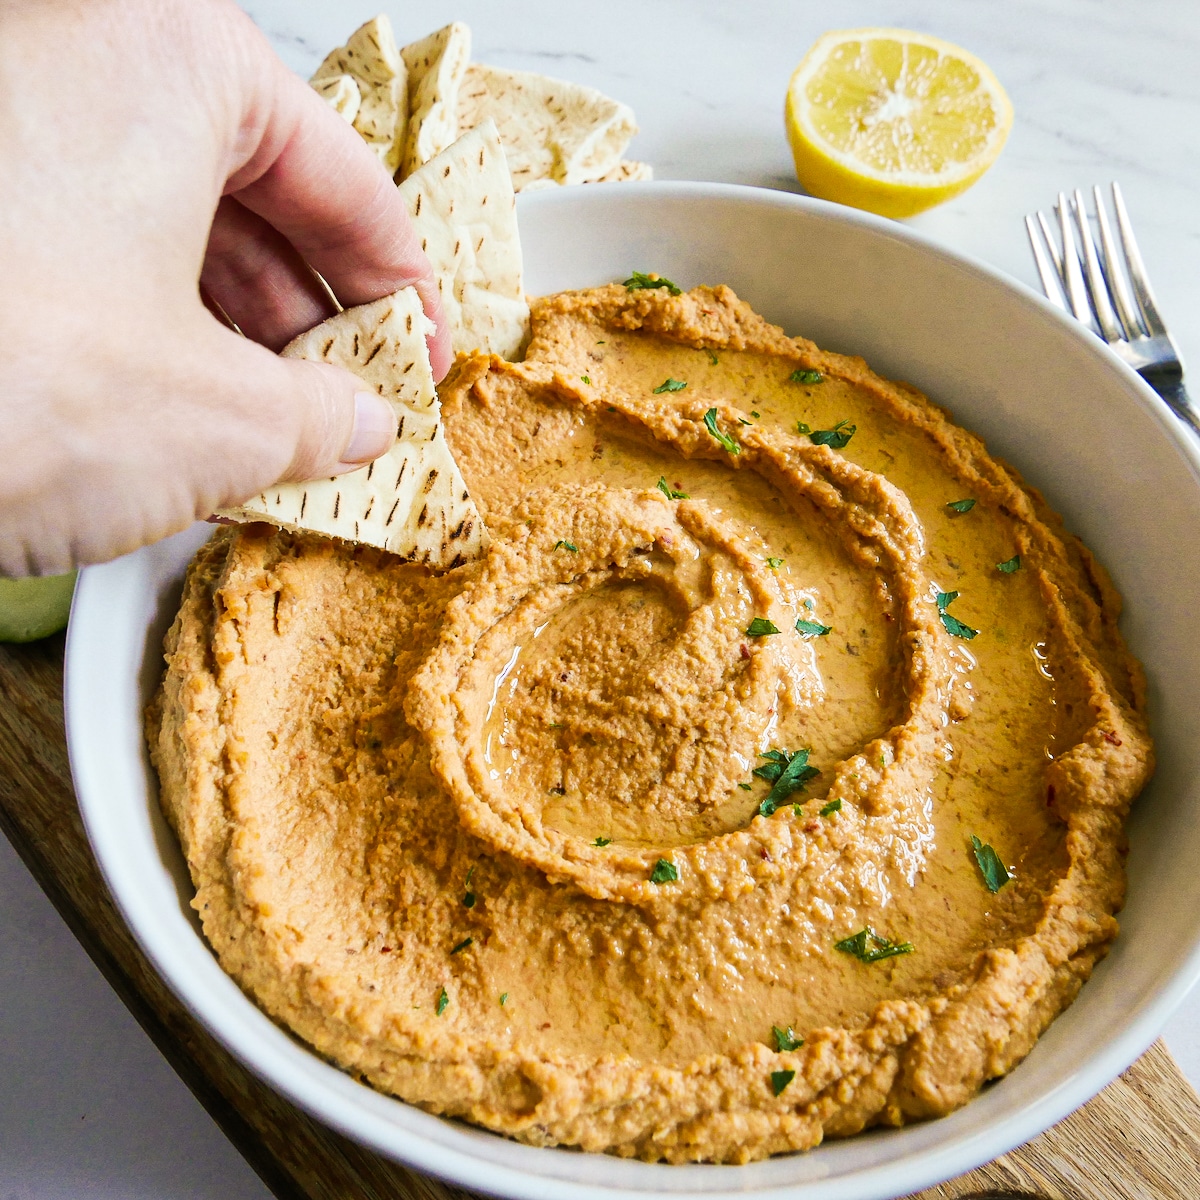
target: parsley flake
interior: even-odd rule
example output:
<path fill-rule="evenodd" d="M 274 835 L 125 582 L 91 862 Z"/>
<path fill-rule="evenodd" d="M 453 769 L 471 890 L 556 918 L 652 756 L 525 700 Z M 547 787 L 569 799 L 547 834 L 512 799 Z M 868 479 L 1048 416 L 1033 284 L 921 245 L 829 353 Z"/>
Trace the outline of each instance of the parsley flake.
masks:
<path fill-rule="evenodd" d="M 994 848 L 989 844 L 984 843 L 976 836 L 972 835 L 971 839 L 974 856 L 986 887 L 992 894 L 997 892 L 1012 878 L 1003 864 Z"/>
<path fill-rule="evenodd" d="M 796 621 L 795 626 L 796 630 L 802 634 L 808 636 L 827 636 L 833 628 L 814 621 L 801 618 Z"/>
<path fill-rule="evenodd" d="M 581 381 L 590 386 L 591 382 L 589 375 L 581 375 L 580 377 Z"/>
<path fill-rule="evenodd" d="M 684 390 L 687 386 L 687 382 L 677 380 L 672 377 L 668 377 L 664 382 L 657 387 L 653 389 L 653 394 L 673 393 Z"/>
<path fill-rule="evenodd" d="M 711 408 L 705 412 L 704 423 L 712 437 L 729 453 L 735 455 L 741 453 L 741 447 L 734 438 L 720 430 L 717 424 L 717 408 Z"/>
<path fill-rule="evenodd" d="M 553 546 L 553 550 L 564 549 L 573 553 L 577 553 L 578 549 L 577 545 L 571 541 L 559 539 Z"/>
<path fill-rule="evenodd" d="M 797 421 L 797 431 L 802 434 L 811 434 L 812 431 L 810 426 L 806 423 L 802 421 Z"/>
<path fill-rule="evenodd" d="M 470 889 L 475 866 L 472 864 L 467 873 L 464 882 L 464 894 L 462 902 L 465 907 L 470 908 L 474 907 L 476 900 L 476 896 Z"/>
<path fill-rule="evenodd" d="M 812 369 L 797 368 L 789 375 L 789 381 L 804 384 L 815 384 L 823 381 L 823 376 L 819 371 Z"/>
<path fill-rule="evenodd" d="M 818 776 L 820 771 L 808 763 L 810 751 L 806 748 L 793 752 L 776 749 L 769 750 L 759 756 L 767 762 L 751 771 L 753 775 L 772 784 L 771 790 L 759 805 L 759 814 L 768 818 L 795 792 L 803 789 L 809 780 Z"/>
<path fill-rule="evenodd" d="M 681 294 L 681 289 L 670 280 L 654 275 L 634 271 L 629 279 L 624 281 L 624 285 L 628 291 L 643 289 L 665 289 L 672 296 Z"/>
<path fill-rule="evenodd" d="M 956 501 L 948 502 L 946 507 L 956 513 L 962 514 L 968 512 L 975 506 L 976 502 L 975 498 L 965 498 Z"/>
<path fill-rule="evenodd" d="M 767 566 L 772 570 L 778 570 L 783 564 L 785 560 L 783 558 L 775 557 L 769 557 L 765 560 Z"/>
<path fill-rule="evenodd" d="M 752 410 L 751 412 L 751 416 L 756 419 L 760 419 L 760 413 Z"/>
<path fill-rule="evenodd" d="M 477 898 L 475 893 L 469 891 L 464 894 L 462 904 L 469 909 L 474 907 Z"/>
<path fill-rule="evenodd" d="M 771 1072 L 770 1077 L 773 1094 L 777 1097 L 785 1090 L 795 1077 L 796 1071 L 788 1069 Z"/>
<path fill-rule="evenodd" d="M 473 937 L 467 937 L 453 948 L 450 952 L 451 956 L 455 955 L 468 948 L 473 944 Z"/>
<path fill-rule="evenodd" d="M 737 785 L 740 789 L 749 791 L 752 790 L 752 785 L 747 782 L 739 782 Z"/>
<path fill-rule="evenodd" d="M 592 846 L 603 848 L 611 844 L 612 838 L 598 837 L 594 839 Z"/>
<path fill-rule="evenodd" d="M 677 500 L 690 498 L 689 494 L 685 492 L 672 489 L 667 483 L 665 476 L 660 476 L 656 487 L 670 500 Z"/>
<path fill-rule="evenodd" d="M 778 634 L 782 632 L 768 619 L 754 616 L 745 631 L 745 636 L 754 637 L 760 637 Z"/>
<path fill-rule="evenodd" d="M 874 933 L 871 927 L 867 926 L 858 933 L 835 943 L 835 949 L 853 956 L 865 963 L 872 963 L 896 956 L 914 952 L 914 946 L 908 942 L 898 943 Z"/>
<path fill-rule="evenodd" d="M 509 993 L 505 992 L 500 995 L 499 1002 L 500 1006 L 504 1006 L 509 998 Z"/>
<path fill-rule="evenodd" d="M 677 881 L 679 877 L 677 868 L 671 861 L 660 858 L 655 865 L 650 876 L 650 882 L 659 885 L 665 883 Z"/>
<path fill-rule="evenodd" d="M 775 1044 L 776 1051 L 782 1053 L 793 1052 L 803 1046 L 805 1040 L 796 1037 L 792 1027 L 781 1028 L 777 1026 L 772 1026 L 772 1033 Z"/>
<path fill-rule="evenodd" d="M 799 432 L 807 432 L 810 440 L 815 445 L 825 445 L 836 450 L 841 450 L 847 445 L 856 432 L 857 427 L 845 420 L 836 423 L 831 429 L 810 431 L 802 428 Z"/>
<path fill-rule="evenodd" d="M 842 801 L 840 797 L 829 801 L 820 809 L 819 816 L 826 817 L 842 810 Z"/>
<path fill-rule="evenodd" d="M 1002 573 L 1011 574 L 1017 572 L 1021 567 L 1021 557 L 1019 553 L 1008 560 L 996 564 L 996 569 Z"/>
<path fill-rule="evenodd" d="M 449 998 L 445 988 L 442 986 L 435 1007 L 435 1014 L 440 1017 L 445 1010 L 449 1002 Z"/>
<path fill-rule="evenodd" d="M 719 358 L 711 349 L 707 351 L 710 363 L 713 366 L 719 365 Z"/>
<path fill-rule="evenodd" d="M 947 593 L 941 592 L 937 593 L 936 602 L 940 617 L 945 628 L 950 635 L 970 640 L 977 636 L 979 631 L 967 625 L 946 611 L 948 607 L 960 594 L 956 591 Z"/>

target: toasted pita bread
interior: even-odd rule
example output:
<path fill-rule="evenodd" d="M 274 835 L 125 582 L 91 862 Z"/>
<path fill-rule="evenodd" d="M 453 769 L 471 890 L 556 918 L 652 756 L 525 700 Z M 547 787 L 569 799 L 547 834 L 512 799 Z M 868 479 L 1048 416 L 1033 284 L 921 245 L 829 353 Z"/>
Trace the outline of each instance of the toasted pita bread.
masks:
<path fill-rule="evenodd" d="M 399 187 L 422 245 L 434 268 L 455 352 L 483 351 L 514 359 L 527 339 L 530 311 L 523 289 L 521 251 L 511 179 L 495 123 L 488 119 L 409 176 Z"/>
<path fill-rule="evenodd" d="M 394 405 L 399 440 L 387 454 L 358 470 L 336 477 L 301 483 L 280 483 L 239 506 L 218 514 L 239 521 L 265 521 L 287 529 L 309 531 L 373 546 L 440 569 L 479 555 L 488 542 L 486 532 L 445 439 L 425 338 L 432 329 L 414 288 L 407 288 L 373 303 L 343 311 L 291 342 L 283 355 L 333 363 L 352 371 Z"/>
<path fill-rule="evenodd" d="M 409 125 L 401 165 L 401 176 L 405 177 L 452 144 L 458 136 L 457 110 L 458 94 L 470 56 L 470 30 L 464 23 L 455 22 L 423 39 L 402 48 L 400 52 L 408 72 Z"/>
<path fill-rule="evenodd" d="M 565 185 L 598 180 L 620 165 L 622 154 L 637 130 L 633 110 L 593 89 L 531 73 L 471 64 L 458 93 L 457 123 L 460 134 L 474 128 L 490 117 L 497 122 L 516 192 L 542 179 Z"/>
<path fill-rule="evenodd" d="M 388 170 L 394 172 L 400 163 L 407 131 L 408 101 L 407 67 L 396 45 L 390 21 L 382 14 L 358 28 L 346 43 L 329 54 L 309 81 L 354 127 L 378 156 Z M 346 115 L 352 106 L 343 80 L 349 78 L 359 91 L 359 103 L 353 106 L 353 116 Z"/>
<path fill-rule="evenodd" d="M 350 75 L 338 75 L 313 80 L 310 85 L 337 112 L 352 126 L 361 105 L 361 94 L 357 83 Z"/>
<path fill-rule="evenodd" d="M 653 180 L 653 169 L 650 164 L 638 161 L 622 160 L 615 167 L 599 178 L 591 182 L 625 182 Z"/>

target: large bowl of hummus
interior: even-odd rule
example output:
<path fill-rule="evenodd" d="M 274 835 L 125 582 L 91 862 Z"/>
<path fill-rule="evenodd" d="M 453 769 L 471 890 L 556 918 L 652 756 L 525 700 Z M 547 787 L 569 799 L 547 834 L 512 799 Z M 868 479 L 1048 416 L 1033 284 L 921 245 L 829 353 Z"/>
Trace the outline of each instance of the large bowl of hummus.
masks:
<path fill-rule="evenodd" d="M 530 194 L 518 207 L 534 327 L 525 361 L 462 359 L 441 387 L 447 438 L 493 538 L 484 559 L 444 573 L 304 534 L 200 527 L 81 576 L 67 645 L 67 732 L 81 806 L 99 863 L 130 928 L 167 982 L 233 1053 L 312 1114 L 390 1156 L 468 1187 L 512 1197 L 662 1195 L 892 1198 L 940 1181 L 1017 1145 L 1084 1102 L 1143 1051 L 1200 971 L 1200 797 L 1197 793 L 1199 645 L 1187 635 L 1200 567 L 1178 548 L 1200 544 L 1200 453 L 1158 398 L 1093 338 L 1020 285 L 880 219 L 783 194 L 716 185 L 655 184 Z"/>

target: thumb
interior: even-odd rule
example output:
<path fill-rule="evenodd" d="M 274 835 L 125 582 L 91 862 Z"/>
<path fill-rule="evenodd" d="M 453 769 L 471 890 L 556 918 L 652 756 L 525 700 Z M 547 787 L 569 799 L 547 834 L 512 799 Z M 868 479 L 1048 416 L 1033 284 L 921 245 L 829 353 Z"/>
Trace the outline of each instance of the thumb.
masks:
<path fill-rule="evenodd" d="M 203 405 L 208 411 L 201 448 L 193 443 L 189 456 L 201 470 L 196 494 L 197 512 L 238 504 L 278 482 L 310 480 L 348 472 L 384 454 L 396 440 L 397 424 L 393 407 L 353 373 L 329 364 L 279 357 L 261 346 L 224 329 L 216 329 L 216 346 L 208 338 L 207 372 L 197 371 L 195 381 L 205 380 Z M 211 366 L 222 363 L 216 379 Z"/>
<path fill-rule="evenodd" d="M 392 406 L 352 373 L 339 367 L 297 359 L 277 359 L 283 376 L 282 402 L 288 413 L 283 419 L 291 434 L 292 456 L 280 480 L 304 481 L 351 471 L 385 454 L 397 438 L 397 420 Z"/>

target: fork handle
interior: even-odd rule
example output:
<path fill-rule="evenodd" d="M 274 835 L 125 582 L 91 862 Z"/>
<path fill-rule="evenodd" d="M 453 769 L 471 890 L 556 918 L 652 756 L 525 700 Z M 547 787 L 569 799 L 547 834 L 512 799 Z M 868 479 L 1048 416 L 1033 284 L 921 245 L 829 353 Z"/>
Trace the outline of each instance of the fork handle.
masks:
<path fill-rule="evenodd" d="M 1190 399 L 1181 379 L 1155 381 L 1147 380 L 1158 394 L 1163 398 L 1173 411 L 1196 435 L 1200 438 L 1200 413 Z"/>

